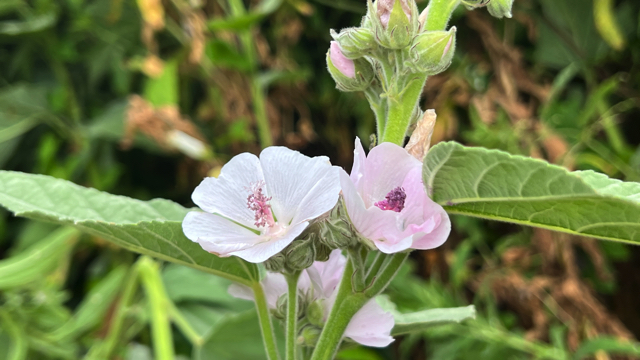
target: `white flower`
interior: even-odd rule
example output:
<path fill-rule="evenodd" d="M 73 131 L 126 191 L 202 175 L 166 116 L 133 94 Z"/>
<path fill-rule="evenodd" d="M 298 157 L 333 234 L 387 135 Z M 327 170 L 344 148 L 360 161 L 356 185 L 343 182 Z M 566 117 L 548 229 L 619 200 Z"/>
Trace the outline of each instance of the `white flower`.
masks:
<path fill-rule="evenodd" d="M 302 272 L 298 285 L 298 290 L 308 296 L 304 297 L 312 301 L 321 299 L 324 307 L 324 320 L 326 321 L 337 296 L 337 289 L 345 269 L 346 259 L 339 250 L 334 250 L 331 254 L 329 260 L 325 262 L 316 261 L 313 265 Z M 378 347 L 385 347 L 395 340 L 389 335 L 395 324 L 392 314 L 384 310 L 375 300 L 371 299 L 356 313 L 347 326 L 344 336 L 365 346 Z M 287 293 L 287 286 L 285 278 L 282 274 L 268 272 L 262 282 L 269 308 L 275 309 L 278 298 Z M 232 284 L 228 290 L 231 295 L 240 298 L 250 300 L 254 299 L 251 289 L 243 285 Z"/>
<path fill-rule="evenodd" d="M 270 147 L 263 150 L 259 158 L 252 154 L 244 153 L 236 156 L 224 165 L 218 178 L 205 178 L 195 190 L 192 196 L 193 201 L 205 212 L 194 211 L 187 214 L 182 225 L 185 235 L 191 240 L 200 244 L 204 250 L 223 257 L 236 256 L 253 263 L 261 263 L 278 253 L 293 241 L 308 226 L 310 221 L 331 210 L 337 202 L 340 191 L 340 182 L 337 168 L 331 166 L 327 157 L 310 158 L 290 149 L 282 147 Z"/>

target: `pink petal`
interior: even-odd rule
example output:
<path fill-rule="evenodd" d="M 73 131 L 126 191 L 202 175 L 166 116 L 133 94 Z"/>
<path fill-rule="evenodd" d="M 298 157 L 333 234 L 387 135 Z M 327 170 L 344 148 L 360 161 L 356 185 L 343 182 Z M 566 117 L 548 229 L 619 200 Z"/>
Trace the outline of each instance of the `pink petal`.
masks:
<path fill-rule="evenodd" d="M 344 56 L 337 42 L 331 40 L 330 49 L 330 55 L 331 63 L 345 76 L 349 78 L 355 78 L 355 65 L 354 61 L 349 59 Z"/>
<path fill-rule="evenodd" d="M 345 332 L 345 336 L 365 346 L 378 347 L 385 347 L 395 340 L 390 335 L 391 331 L 395 325 L 393 315 L 389 312 L 384 311 L 374 299 L 371 299 L 356 313 L 349 323 Z"/>
<path fill-rule="evenodd" d="M 366 154 L 360 141 L 359 137 L 356 137 L 354 146 L 354 160 L 351 172 L 350 177 L 354 184 L 357 186 L 360 180 L 364 175 L 364 171 L 366 160 Z"/>
<path fill-rule="evenodd" d="M 382 143 L 372 149 L 365 160 L 364 175 L 358 185 L 358 191 L 363 197 L 364 202 L 367 207 L 373 206 L 375 202 L 383 200 L 389 192 L 403 183 L 406 176 L 412 169 L 421 168 L 422 163 L 409 154 L 405 149 L 397 145 L 390 143 Z"/>

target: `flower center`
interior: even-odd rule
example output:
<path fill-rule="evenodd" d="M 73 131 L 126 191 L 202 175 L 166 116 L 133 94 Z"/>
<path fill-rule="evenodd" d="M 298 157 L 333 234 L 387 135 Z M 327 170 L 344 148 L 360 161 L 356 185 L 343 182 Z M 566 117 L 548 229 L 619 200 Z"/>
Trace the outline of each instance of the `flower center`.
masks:
<path fill-rule="evenodd" d="M 255 213 L 255 221 L 254 225 L 259 228 L 262 227 L 273 227 L 275 223 L 271 209 L 271 207 L 268 203 L 272 197 L 268 197 L 263 193 L 264 181 L 260 181 L 252 185 L 250 189 L 251 194 L 247 198 L 247 207 Z"/>
<path fill-rule="evenodd" d="M 396 187 L 385 196 L 385 200 L 380 201 L 375 203 L 374 205 L 379 208 L 383 210 L 391 210 L 397 212 L 401 212 L 405 206 L 406 194 L 405 190 L 401 187 Z"/>

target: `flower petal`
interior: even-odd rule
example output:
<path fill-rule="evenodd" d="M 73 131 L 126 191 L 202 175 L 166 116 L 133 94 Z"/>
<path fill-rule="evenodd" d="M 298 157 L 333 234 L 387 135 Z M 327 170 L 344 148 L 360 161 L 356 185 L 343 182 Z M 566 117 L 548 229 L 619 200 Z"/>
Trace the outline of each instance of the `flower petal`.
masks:
<path fill-rule="evenodd" d="M 390 335 L 391 331 L 395 325 L 393 316 L 390 312 L 386 312 L 374 299 L 371 299 L 356 313 L 349 323 L 345 331 L 345 336 L 365 346 L 378 347 L 385 347 L 395 340 Z"/>
<path fill-rule="evenodd" d="M 325 298 L 329 298 L 337 288 L 338 285 L 342 277 L 346 264 L 347 260 L 340 250 L 336 249 L 331 252 L 329 259 L 325 262 L 316 261 L 308 270 L 310 277 L 312 273 L 316 274 L 317 279 L 314 284 L 322 294 L 319 295 Z"/>
<path fill-rule="evenodd" d="M 212 177 L 205 178 L 195 190 L 192 196 L 193 201 L 202 209 L 210 213 L 216 213 L 250 228 L 257 229 L 255 225 L 254 212 L 247 207 L 247 198 L 250 194 L 250 189 L 252 185 L 265 180 L 259 159 L 255 155 L 247 153 L 243 153 L 234 157 L 222 167 L 220 175 L 217 179 Z M 268 197 L 268 189 L 265 189 L 266 193 Z"/>
<path fill-rule="evenodd" d="M 281 274 L 268 272 L 261 282 L 265 295 L 268 307 L 274 310 L 277 306 L 277 299 L 287 292 L 287 285 L 285 277 Z M 228 289 L 229 294 L 237 298 L 254 301 L 255 299 L 252 289 L 246 286 L 237 284 L 231 284 Z"/>
<path fill-rule="evenodd" d="M 341 171 L 340 176 L 344 200 L 350 220 L 361 235 L 370 240 L 382 251 L 386 253 L 391 253 L 401 251 L 410 247 L 411 243 L 411 239 L 405 240 L 406 236 L 402 236 L 401 232 L 398 228 L 398 213 L 391 211 L 385 211 L 377 207 L 373 206 L 366 208 L 363 200 L 346 172 Z"/>
<path fill-rule="evenodd" d="M 289 225 L 293 225 L 313 219 L 325 213 L 333 208 L 337 202 L 340 190 L 337 169 L 331 166 L 327 157 L 320 157 L 310 158 L 298 152 L 282 147 L 268 147 L 262 151 L 260 158 L 267 186 L 272 199 L 270 203 L 278 222 Z"/>
<path fill-rule="evenodd" d="M 389 192 L 402 184 L 409 171 L 413 169 L 422 167 L 422 163 L 409 154 L 405 149 L 397 145 L 390 143 L 382 143 L 371 150 L 366 159 L 363 178 L 358 184 L 357 189 L 362 196 L 366 207 L 371 207 L 376 202 L 384 199 Z"/>
<path fill-rule="evenodd" d="M 366 162 L 366 155 L 360 140 L 359 137 L 356 137 L 354 147 L 354 160 L 350 176 L 351 179 L 356 186 L 360 180 L 364 175 L 364 170 Z"/>
<path fill-rule="evenodd" d="M 436 248 L 442 245 L 447 239 L 451 231 L 451 224 L 449 216 L 440 205 L 433 203 L 434 207 L 433 213 L 431 216 L 436 223 L 435 229 L 434 229 L 428 233 L 421 232 L 417 233 L 413 236 L 413 243 L 411 248 L 416 249 L 424 250 Z M 436 205 L 439 209 L 435 208 Z"/>
<path fill-rule="evenodd" d="M 242 250 L 251 246 L 261 241 L 261 237 L 250 230 L 227 219 L 218 215 L 201 212 L 193 211 L 188 213 L 182 223 L 183 232 L 187 238 L 200 244 L 204 250 L 224 256 L 231 256 L 232 252 Z"/>
<path fill-rule="evenodd" d="M 237 256 L 249 262 L 256 263 L 261 263 L 283 250 L 287 246 L 298 236 L 302 233 L 309 223 L 304 221 L 303 223 L 294 225 L 286 229 L 284 234 L 270 238 L 265 235 L 261 237 L 261 241 L 254 243 L 249 247 L 228 253 L 230 255 Z"/>

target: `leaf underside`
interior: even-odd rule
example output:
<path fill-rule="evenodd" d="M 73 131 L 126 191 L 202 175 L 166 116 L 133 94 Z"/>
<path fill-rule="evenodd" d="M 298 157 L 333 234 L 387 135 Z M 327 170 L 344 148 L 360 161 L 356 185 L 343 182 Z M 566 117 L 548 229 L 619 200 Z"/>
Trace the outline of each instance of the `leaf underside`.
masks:
<path fill-rule="evenodd" d="M 447 212 L 544 228 L 568 233 L 636 244 L 640 244 L 640 183 L 619 181 L 592 171 L 582 171 L 570 172 L 564 168 L 537 159 L 511 155 L 502 151 L 479 148 L 468 148 L 454 142 L 442 142 L 433 147 L 425 159 L 423 170 L 424 185 L 432 199 L 444 207 Z"/>
<path fill-rule="evenodd" d="M 248 285 L 259 280 L 259 272 L 256 265 L 248 263 L 236 257 L 221 258 L 206 252 L 198 245 L 185 237 L 182 230 L 181 222 L 189 210 L 171 201 L 159 199 L 144 201 L 110 194 L 93 189 L 82 187 L 67 181 L 46 176 L 7 171 L 0 171 L 0 204 L 19 216 L 66 225 L 70 225 L 80 230 L 105 239 L 130 251 L 185 265 Z"/>

